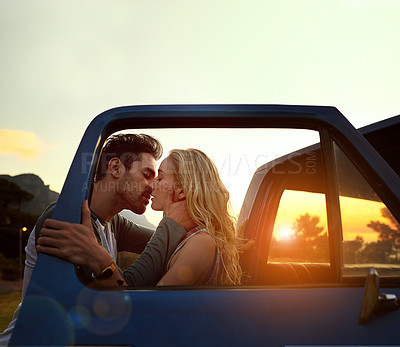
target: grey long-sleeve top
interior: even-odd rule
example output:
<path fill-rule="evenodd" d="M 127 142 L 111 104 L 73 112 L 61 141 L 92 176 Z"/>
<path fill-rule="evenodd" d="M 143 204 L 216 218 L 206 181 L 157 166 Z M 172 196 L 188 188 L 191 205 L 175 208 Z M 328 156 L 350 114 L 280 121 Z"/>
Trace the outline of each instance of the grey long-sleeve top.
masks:
<path fill-rule="evenodd" d="M 163 218 L 155 231 L 153 229 L 139 225 L 127 219 L 121 215 L 117 214 L 110 221 L 111 232 L 114 234 L 117 246 L 117 251 L 127 251 L 141 254 L 139 258 L 123 273 L 124 279 L 129 286 L 149 286 L 156 285 L 163 275 L 166 273 L 168 260 L 181 240 L 186 234 L 186 230 L 173 220 L 167 217 Z M 53 202 L 39 218 L 35 226 L 37 240 L 44 222 L 47 218 L 51 218 L 55 205 Z M 93 229 L 99 243 L 101 245 L 101 240 L 96 220 L 98 219 L 102 225 L 107 224 L 92 212 L 92 223 Z"/>

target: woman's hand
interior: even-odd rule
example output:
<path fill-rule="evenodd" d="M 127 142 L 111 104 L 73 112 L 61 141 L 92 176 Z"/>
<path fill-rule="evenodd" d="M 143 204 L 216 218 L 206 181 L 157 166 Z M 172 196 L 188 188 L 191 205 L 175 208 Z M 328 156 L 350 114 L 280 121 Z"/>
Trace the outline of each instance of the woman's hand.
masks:
<path fill-rule="evenodd" d="M 186 200 L 179 200 L 175 199 L 174 190 L 172 186 L 168 186 L 168 193 L 163 212 L 163 217 L 168 217 L 172 219 L 179 224 L 186 230 L 188 231 L 197 226 L 190 216 L 187 207 Z"/>
<path fill-rule="evenodd" d="M 82 205 L 82 224 L 76 224 L 50 219 L 46 220 L 40 233 L 36 247 L 37 251 L 43 253 L 61 258 L 75 264 L 86 265 L 97 275 L 107 266 L 112 262 L 112 258 L 104 248 L 98 244 L 92 228 L 90 212 L 87 200 Z"/>

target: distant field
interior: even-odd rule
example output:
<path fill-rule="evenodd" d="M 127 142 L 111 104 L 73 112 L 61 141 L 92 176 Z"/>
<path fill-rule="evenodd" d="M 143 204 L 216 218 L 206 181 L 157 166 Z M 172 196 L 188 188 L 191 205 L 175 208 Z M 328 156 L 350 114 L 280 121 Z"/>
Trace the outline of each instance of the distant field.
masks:
<path fill-rule="evenodd" d="M 3 330 L 7 327 L 10 322 L 14 312 L 20 302 L 21 298 L 21 292 L 15 292 L 13 293 L 0 295 L 0 332 L 5 331 Z"/>

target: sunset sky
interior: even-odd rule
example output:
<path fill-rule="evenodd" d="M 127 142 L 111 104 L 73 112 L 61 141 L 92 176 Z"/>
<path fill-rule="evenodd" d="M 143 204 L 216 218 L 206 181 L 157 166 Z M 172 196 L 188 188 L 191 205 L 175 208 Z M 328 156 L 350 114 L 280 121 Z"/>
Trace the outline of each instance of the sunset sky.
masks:
<path fill-rule="evenodd" d="M 357 127 L 400 114 L 400 20 L 400 0 L 279 0 L 273 1 L 257 0 L 202 0 L 71 0 L 65 1 L 43 0 L 0 0 L 0 167 L 0 174 L 36 173 L 55 191 L 60 191 L 77 147 L 86 127 L 96 115 L 110 108 L 123 105 L 215 103 L 290 104 L 323 105 L 335 106 Z M 246 151 L 230 150 L 229 139 L 212 148 L 212 155 L 223 163 L 229 158 L 238 166 Z M 186 147 L 196 147 L 209 142 L 210 135 L 187 138 Z M 285 138 L 289 151 L 303 146 L 302 136 L 292 136 Z M 270 159 L 280 154 L 280 146 L 275 146 L 279 153 L 262 151 L 254 154 Z M 247 171 L 239 189 L 244 192 L 252 175 Z M 166 148 L 181 147 L 181 142 L 162 140 Z M 253 158 L 249 167 L 255 168 L 257 160 Z M 242 135 L 242 143 L 249 142 Z M 234 203 L 241 204 L 240 196 Z"/>
<path fill-rule="evenodd" d="M 322 234 L 328 231 L 327 222 L 327 216 L 325 198 L 323 194 L 319 194 L 287 190 L 283 194 L 275 223 L 273 232 L 275 237 L 278 241 L 285 239 L 290 240 L 294 233 L 293 226 L 297 218 L 307 213 L 312 217 L 316 216 L 320 218 L 317 226 L 323 228 Z M 372 221 L 380 221 L 393 227 L 387 219 L 382 218 L 380 210 L 386 206 L 382 202 L 372 201 L 347 197 L 340 197 L 340 203 L 342 219 L 343 241 L 355 240 L 356 236 L 362 236 L 365 242 L 372 242 L 376 241 L 378 237 L 378 233 L 366 226 Z"/>

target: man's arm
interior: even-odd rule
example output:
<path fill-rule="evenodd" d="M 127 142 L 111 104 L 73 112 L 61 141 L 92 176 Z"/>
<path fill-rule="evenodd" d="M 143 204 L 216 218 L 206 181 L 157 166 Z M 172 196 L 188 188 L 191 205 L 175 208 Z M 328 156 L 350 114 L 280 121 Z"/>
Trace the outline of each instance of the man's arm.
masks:
<path fill-rule="evenodd" d="M 2 333 L 0 333 L 0 346 L 5 346 L 8 344 L 15 326 L 20 311 L 21 305 L 27 290 L 37 259 L 37 254 L 35 246 L 35 243 L 40 234 L 40 230 L 46 218 L 50 218 L 52 214 L 54 209 L 55 203 L 51 203 L 38 219 L 31 233 L 26 248 L 25 246 L 26 256 L 22 288 L 22 295 L 21 302 L 18 306 L 7 329 Z"/>
<path fill-rule="evenodd" d="M 149 286 L 156 285 L 165 272 L 167 263 L 174 250 L 186 233 L 195 226 L 187 211 L 186 201 L 173 202 L 170 193 L 163 219 L 144 251 L 136 262 L 129 267 L 125 272 L 124 278 L 129 286 Z M 95 275 L 112 263 L 111 257 L 104 248 L 94 242 L 94 236 L 89 219 L 89 211 L 87 201 L 82 204 L 82 224 L 75 224 L 48 219 L 45 223 L 38 241 L 37 251 L 56 256 L 76 264 L 86 265 L 91 268 Z"/>
<path fill-rule="evenodd" d="M 75 264 L 87 266 L 96 274 L 100 273 L 103 268 L 109 265 L 112 261 L 111 255 L 98 243 L 96 236 L 93 230 L 90 211 L 87 200 L 82 204 L 82 224 L 77 224 L 50 219 L 46 219 L 40 232 L 40 236 L 37 241 L 36 250 L 40 252 L 55 256 Z"/>
<path fill-rule="evenodd" d="M 25 249 L 26 253 L 26 258 L 25 262 L 23 282 L 22 289 L 22 299 L 23 299 L 27 290 L 30 280 L 32 274 L 36 264 L 37 258 L 37 254 L 35 246 L 36 242 L 40 235 L 40 231 L 46 219 L 51 217 L 53 213 L 54 209 L 56 205 L 56 202 L 54 202 L 49 205 L 38 219 L 29 237 L 27 245 Z"/>
<path fill-rule="evenodd" d="M 36 247 L 38 251 L 51 255 L 56 256 L 73 263 L 88 266 L 96 276 L 105 268 L 112 263 L 111 257 L 104 248 L 97 243 L 88 218 L 84 216 L 82 224 L 75 224 L 49 219 L 46 220 Z M 179 242 L 186 234 L 186 230 L 176 222 L 166 216 L 162 221 L 148 244 L 137 261 L 128 268 L 124 273 L 124 279 L 129 286 L 149 286 L 156 285 L 165 272 L 166 266 L 169 259 Z M 87 216 L 89 212 L 84 210 L 88 208 L 83 206 L 83 215 Z"/>
<path fill-rule="evenodd" d="M 51 218 L 55 208 L 57 202 L 54 202 L 50 204 L 38 219 L 36 223 L 34 228 L 35 232 L 35 243 L 37 243 L 37 241 L 40 236 L 40 230 L 41 230 L 46 219 Z"/>

